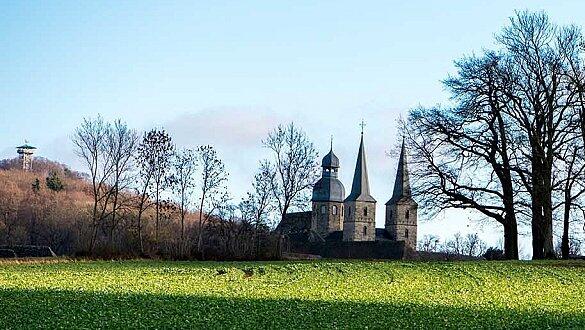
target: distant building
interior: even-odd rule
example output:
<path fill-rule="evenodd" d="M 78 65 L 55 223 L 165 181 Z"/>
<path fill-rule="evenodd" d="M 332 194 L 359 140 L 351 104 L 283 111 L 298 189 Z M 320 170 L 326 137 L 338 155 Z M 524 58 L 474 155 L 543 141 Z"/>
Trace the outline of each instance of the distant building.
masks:
<path fill-rule="evenodd" d="M 20 159 L 22 163 L 22 169 L 25 171 L 31 171 L 32 169 L 33 157 L 34 152 L 37 148 L 28 144 L 25 140 L 25 144 L 21 146 L 17 147 L 17 152 L 19 155 Z"/>
<path fill-rule="evenodd" d="M 318 254 L 324 257 L 343 258 L 382 258 L 386 259 L 403 258 L 407 253 L 416 251 L 417 233 L 417 204 L 412 197 L 408 172 L 408 165 L 404 141 L 401 150 L 392 198 L 386 203 L 385 228 L 375 228 L 376 200 L 371 196 L 370 191 L 363 132 L 362 132 L 350 194 L 345 198 L 345 188 L 338 178 L 339 160 L 332 148 L 322 161 L 322 176 L 314 185 L 312 197 L 312 212 L 288 213 L 277 228 L 286 241 L 284 247 L 287 252 Z"/>

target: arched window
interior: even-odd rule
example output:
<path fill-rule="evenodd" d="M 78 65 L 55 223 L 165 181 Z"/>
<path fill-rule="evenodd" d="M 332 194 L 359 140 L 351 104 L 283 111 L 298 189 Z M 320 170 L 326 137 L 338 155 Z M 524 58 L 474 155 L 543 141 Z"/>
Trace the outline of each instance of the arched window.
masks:
<path fill-rule="evenodd" d="M 367 234 L 367 226 L 364 226 L 363 229 L 363 236 L 366 236 Z"/>
<path fill-rule="evenodd" d="M 338 210 L 336 205 L 333 205 L 332 208 L 332 213 L 333 215 L 337 215 L 337 212 Z"/>
<path fill-rule="evenodd" d="M 321 214 L 327 214 L 327 207 L 323 205 L 322 207 L 321 205 Z"/>
<path fill-rule="evenodd" d="M 364 209 L 364 216 L 367 216 L 368 215 L 368 211 L 366 206 Z"/>
<path fill-rule="evenodd" d="M 404 235 L 407 240 L 409 236 L 409 232 L 408 229 L 405 229 L 405 235 Z"/>
<path fill-rule="evenodd" d="M 409 210 L 406 210 L 405 214 L 405 218 L 408 219 L 409 219 Z"/>

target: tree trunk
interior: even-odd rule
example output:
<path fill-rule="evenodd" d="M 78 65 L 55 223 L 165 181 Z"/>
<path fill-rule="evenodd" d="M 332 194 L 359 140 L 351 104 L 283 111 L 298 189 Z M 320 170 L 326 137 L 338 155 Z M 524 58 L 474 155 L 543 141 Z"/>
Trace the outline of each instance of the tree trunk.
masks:
<path fill-rule="evenodd" d="M 531 207 L 532 211 L 532 221 L 531 225 L 532 233 L 532 237 L 533 259 L 535 260 L 544 258 L 544 247 L 541 226 L 542 228 L 542 208 L 537 198 L 533 198 Z"/>
<path fill-rule="evenodd" d="M 549 259 L 556 259 L 556 254 L 554 249 L 553 232 L 553 215 L 552 194 L 551 171 L 546 170 L 544 178 L 543 197 L 544 204 L 543 202 L 543 235 L 544 243 L 543 241 L 544 258 Z"/>
<path fill-rule="evenodd" d="M 569 254 L 570 250 L 569 243 L 569 223 L 571 204 L 571 198 L 569 190 L 565 190 L 564 214 L 563 217 L 563 232 L 561 245 L 561 249 L 562 259 L 569 259 Z"/>
<path fill-rule="evenodd" d="M 518 243 L 518 234 L 517 223 L 516 218 L 514 212 L 510 213 L 506 213 L 504 229 L 504 248 L 505 258 L 508 260 L 519 260 Z"/>
<path fill-rule="evenodd" d="M 159 186 L 157 182 L 156 189 L 156 199 L 155 222 L 155 240 L 157 248 L 158 250 L 159 238 Z"/>
<path fill-rule="evenodd" d="M 202 244 L 203 224 L 203 209 L 205 194 L 205 192 L 203 192 L 200 204 L 199 213 L 200 211 L 199 217 L 198 236 L 197 247 L 197 251 L 200 256 L 201 259 L 203 259 L 203 248 Z"/>

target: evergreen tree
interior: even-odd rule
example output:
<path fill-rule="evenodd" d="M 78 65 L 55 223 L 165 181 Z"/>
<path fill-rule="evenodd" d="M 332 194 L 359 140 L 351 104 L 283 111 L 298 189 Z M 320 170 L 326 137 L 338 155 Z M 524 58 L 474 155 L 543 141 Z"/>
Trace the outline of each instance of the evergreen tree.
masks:
<path fill-rule="evenodd" d="M 48 176 L 46 179 L 46 185 L 48 189 L 58 192 L 64 189 L 64 185 L 58 175 L 56 171 L 50 171 Z"/>

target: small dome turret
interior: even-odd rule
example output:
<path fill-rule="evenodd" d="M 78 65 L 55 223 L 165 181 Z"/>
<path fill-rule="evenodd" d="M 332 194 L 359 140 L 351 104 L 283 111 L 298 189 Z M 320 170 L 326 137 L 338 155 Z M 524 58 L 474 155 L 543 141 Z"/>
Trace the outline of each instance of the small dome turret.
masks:
<path fill-rule="evenodd" d="M 333 152 L 332 147 L 328 154 L 323 158 L 322 163 L 323 171 L 322 176 L 315 184 L 313 188 L 312 201 L 317 201 L 322 202 L 326 201 L 335 202 L 342 202 L 345 197 L 345 190 L 343 185 L 337 177 L 340 164 L 338 157 Z"/>
<path fill-rule="evenodd" d="M 322 167 L 325 168 L 339 168 L 339 161 L 338 157 L 334 154 L 332 148 L 329 153 L 323 158 L 322 163 Z"/>

